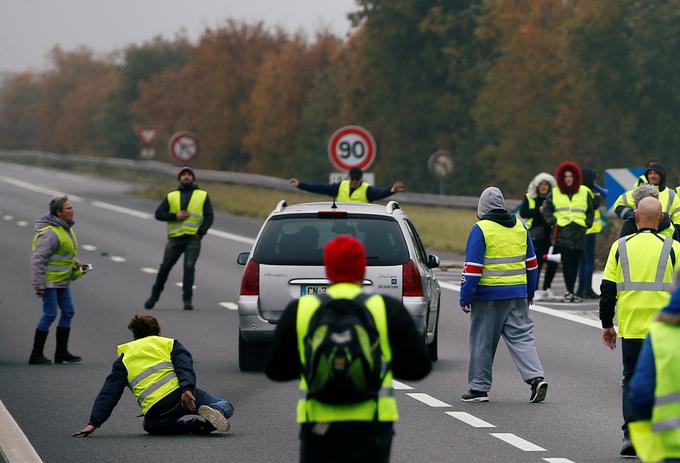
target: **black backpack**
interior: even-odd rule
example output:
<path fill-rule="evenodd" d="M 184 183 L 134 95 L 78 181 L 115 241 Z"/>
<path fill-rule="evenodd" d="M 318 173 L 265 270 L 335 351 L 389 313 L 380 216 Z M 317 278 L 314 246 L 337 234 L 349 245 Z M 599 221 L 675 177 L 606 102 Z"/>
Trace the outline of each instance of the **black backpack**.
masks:
<path fill-rule="evenodd" d="M 307 397 L 331 404 L 350 404 L 370 400 L 377 400 L 383 379 L 380 337 L 372 315 L 364 303 L 369 295 L 361 294 L 354 299 L 332 299 L 326 294 L 318 296 L 322 304 L 311 318 L 308 331 L 304 341 L 305 364 L 303 369 L 308 388 Z"/>

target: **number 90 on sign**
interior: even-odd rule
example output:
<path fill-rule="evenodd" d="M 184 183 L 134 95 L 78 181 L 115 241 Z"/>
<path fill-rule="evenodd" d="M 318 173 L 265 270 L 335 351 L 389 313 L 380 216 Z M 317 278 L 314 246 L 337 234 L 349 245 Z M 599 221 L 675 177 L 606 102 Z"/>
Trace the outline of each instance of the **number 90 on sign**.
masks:
<path fill-rule="evenodd" d="M 329 158 L 332 164 L 338 169 L 347 171 L 353 168 L 365 169 L 371 165 L 375 159 L 376 149 L 375 142 L 371 134 L 367 130 L 357 126 L 347 126 L 335 132 L 329 141 L 328 150 Z"/>

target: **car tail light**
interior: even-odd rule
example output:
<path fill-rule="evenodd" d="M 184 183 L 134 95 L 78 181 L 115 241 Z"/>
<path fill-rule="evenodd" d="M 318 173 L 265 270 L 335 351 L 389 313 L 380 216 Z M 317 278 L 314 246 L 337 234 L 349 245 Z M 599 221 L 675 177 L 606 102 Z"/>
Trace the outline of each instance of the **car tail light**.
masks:
<path fill-rule="evenodd" d="M 420 274 L 414 261 L 410 260 L 403 265 L 402 286 L 402 296 L 424 296 Z"/>
<path fill-rule="evenodd" d="M 240 295 L 259 295 L 259 263 L 252 259 L 247 263 L 242 279 L 240 291 Z"/>

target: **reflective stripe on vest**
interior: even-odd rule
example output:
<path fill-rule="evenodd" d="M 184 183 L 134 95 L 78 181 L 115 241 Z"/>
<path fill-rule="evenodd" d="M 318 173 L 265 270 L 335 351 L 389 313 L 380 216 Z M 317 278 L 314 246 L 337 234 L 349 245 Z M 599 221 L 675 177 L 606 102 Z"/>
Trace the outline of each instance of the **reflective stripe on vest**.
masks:
<path fill-rule="evenodd" d="M 680 370 L 677 366 L 680 361 L 680 326 L 655 321 L 650 328 L 650 336 L 654 358 L 656 375 L 655 380 L 655 397 L 651 420 L 644 423 L 642 427 L 630 428 L 631 436 L 634 440 L 636 449 L 642 450 L 640 454 L 644 461 L 661 461 L 674 458 L 680 458 Z"/>
<path fill-rule="evenodd" d="M 45 282 L 50 283 L 59 283 L 71 280 L 73 270 L 76 265 L 76 256 L 78 247 L 76 233 L 71 229 L 70 234 L 61 226 L 50 225 L 37 230 L 34 236 L 32 250 L 35 251 L 37 245 L 37 241 L 40 235 L 47 230 L 51 230 L 55 233 L 59 240 L 59 244 L 54 253 L 50 256 L 46 265 L 45 278 Z"/>
<path fill-rule="evenodd" d="M 368 183 L 362 182 L 360 186 L 350 193 L 350 180 L 343 180 L 340 184 L 337 195 L 336 200 L 338 202 L 352 202 L 369 203 L 367 196 Z"/>
<path fill-rule="evenodd" d="M 528 201 L 528 206 L 529 210 L 533 210 L 534 209 L 536 205 L 536 201 L 535 200 L 531 195 L 527 194 L 526 193 L 526 197 Z M 531 226 L 533 222 L 533 218 L 525 218 L 527 219 L 523 219 L 525 223 L 527 228 L 531 228 Z"/>
<path fill-rule="evenodd" d="M 480 220 L 477 224 L 484 235 L 485 247 L 485 252 L 482 272 L 479 285 L 488 286 L 515 285 L 527 283 L 526 264 L 527 240 L 527 231 L 522 223 L 518 220 L 512 229 L 490 220 Z"/>
<path fill-rule="evenodd" d="M 558 187 L 553 188 L 552 193 L 552 201 L 555 208 L 554 215 L 557 220 L 558 227 L 564 227 L 573 222 L 585 228 L 586 220 L 586 213 L 588 205 L 588 188 L 581 185 L 576 193 L 570 199 L 568 195 L 562 193 Z"/>
<path fill-rule="evenodd" d="M 388 336 L 385 303 L 381 296 L 373 295 L 364 302 L 373 317 L 379 335 L 382 354 L 382 369 L 385 373 L 377 401 L 371 400 L 353 404 L 334 405 L 325 403 L 306 397 L 307 386 L 305 378 L 301 374 L 300 383 L 300 391 L 303 396 L 299 399 L 297 407 L 297 423 L 316 422 L 362 421 L 373 421 L 377 417 L 377 421 L 388 422 L 397 421 L 399 416 L 393 390 L 393 376 L 391 368 L 392 354 Z M 296 324 L 298 350 L 301 363 L 304 367 L 306 360 L 304 354 L 304 340 L 309 328 L 310 321 L 320 306 L 320 301 L 316 296 L 308 295 L 299 299 Z M 357 285 L 346 283 L 338 283 L 329 287 L 326 294 L 335 299 L 352 299 L 361 293 L 361 288 Z"/>
<path fill-rule="evenodd" d="M 617 242 L 620 273 L 617 273 L 617 316 L 619 323 L 619 335 L 624 338 L 644 338 L 648 332 L 649 326 L 659 309 L 666 305 L 670 299 L 670 291 L 672 287 L 673 268 L 670 258 L 673 245 L 673 240 L 667 236 L 662 242 L 657 235 L 650 232 L 643 232 L 631 236 L 620 238 Z"/>
<path fill-rule="evenodd" d="M 179 383 L 171 361 L 171 354 L 174 343 L 173 339 L 157 336 L 149 336 L 118 346 L 118 355 L 123 355 L 123 361 L 128 373 L 127 379 L 128 385 L 136 399 L 143 415 L 157 402 L 172 392 L 179 388 Z"/>
<path fill-rule="evenodd" d="M 676 191 L 675 191 L 668 187 L 667 187 L 662 191 L 658 193 L 658 198 L 661 204 L 662 208 L 662 212 L 667 213 L 672 217 L 674 213 L 678 212 L 679 206 L 672 210 L 672 207 L 676 197 Z M 633 198 L 632 194 L 634 190 L 630 190 L 622 195 L 624 205 L 632 209 L 636 209 Z M 654 185 L 654 187 L 658 190 L 658 186 Z"/>
<path fill-rule="evenodd" d="M 171 221 L 167 222 L 167 232 L 169 238 L 177 237 L 185 235 L 196 235 L 203 221 L 203 209 L 208 193 L 204 190 L 197 189 L 193 190 L 186 210 L 189 216 L 183 221 Z M 175 214 L 181 210 L 181 192 L 177 190 L 168 193 L 167 198 L 169 206 L 169 212 Z"/>

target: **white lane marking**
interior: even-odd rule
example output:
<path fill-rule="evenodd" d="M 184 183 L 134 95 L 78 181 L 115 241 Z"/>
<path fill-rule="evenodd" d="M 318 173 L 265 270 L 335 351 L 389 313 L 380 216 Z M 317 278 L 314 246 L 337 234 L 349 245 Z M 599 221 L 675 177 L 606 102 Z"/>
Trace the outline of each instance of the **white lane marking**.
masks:
<path fill-rule="evenodd" d="M 549 463 L 574 463 L 573 461 L 565 458 L 543 458 L 543 461 L 545 461 Z"/>
<path fill-rule="evenodd" d="M 93 245 L 87 244 L 85 244 L 81 246 L 81 248 L 87 251 L 96 251 L 97 249 L 97 247 Z"/>
<path fill-rule="evenodd" d="M 218 304 L 223 307 L 229 310 L 234 310 L 232 311 L 238 310 L 238 306 L 236 303 L 230 302 L 219 302 Z"/>
<path fill-rule="evenodd" d="M 12 416 L 0 400 L 0 455 L 7 461 L 11 463 L 17 462 L 36 463 L 42 463 L 42 460 Z"/>
<path fill-rule="evenodd" d="M 4 220 L 9 221 L 13 220 L 14 218 L 14 216 L 10 215 L 4 215 L 3 218 Z"/>
<path fill-rule="evenodd" d="M 19 221 L 18 220 L 17 225 L 21 227 L 25 227 L 28 226 L 28 222 L 24 221 Z"/>
<path fill-rule="evenodd" d="M 480 428 L 495 428 L 496 426 L 465 412 L 457 412 L 446 412 L 446 414 L 463 422 L 473 427 Z"/>
<path fill-rule="evenodd" d="M 80 202 L 84 200 L 81 197 L 74 195 L 69 194 L 59 191 L 51 189 L 38 186 L 30 183 L 15 179 L 3 176 L 0 176 L 0 181 L 11 184 L 15 186 L 48 195 L 53 197 L 58 196 L 62 196 L 67 195 L 71 202 Z"/>
<path fill-rule="evenodd" d="M 124 257 L 120 256 L 110 256 L 110 260 L 111 260 L 114 262 L 122 263 L 127 261 L 128 260 Z"/>
<path fill-rule="evenodd" d="M 413 387 L 395 380 L 393 380 L 393 388 L 396 390 L 411 390 L 414 388 Z"/>
<path fill-rule="evenodd" d="M 176 282 L 175 284 L 176 286 L 181 288 L 182 286 L 183 288 L 183 283 L 181 282 Z M 192 289 L 197 289 L 197 287 L 198 286 L 194 285 L 193 284 Z"/>
<path fill-rule="evenodd" d="M 529 452 L 536 452 L 545 451 L 547 450 L 526 440 L 521 438 L 514 434 L 510 433 L 490 433 L 490 435 L 499 439 L 521 450 Z"/>
<path fill-rule="evenodd" d="M 407 395 L 434 408 L 441 408 L 450 407 L 452 406 L 435 398 L 425 393 L 407 393 Z"/>
<path fill-rule="evenodd" d="M 254 244 L 255 240 L 251 238 L 240 235 L 230 233 L 217 230 L 209 229 L 207 233 L 208 234 L 220 237 L 247 244 Z"/>
<path fill-rule="evenodd" d="M 141 267 L 141 271 L 148 274 L 157 274 L 158 272 L 158 270 L 154 268 L 147 267 L 143 267 L 142 269 Z"/>
<path fill-rule="evenodd" d="M 601 325 L 599 321 L 593 320 L 587 318 L 542 306 L 534 304 L 530 308 L 530 310 L 574 322 L 600 329 Z M 456 292 L 460 292 L 460 286 L 445 282 L 440 282 L 440 287 Z"/>
<path fill-rule="evenodd" d="M 99 201 L 92 201 L 90 205 L 97 207 L 125 214 L 136 217 L 145 219 L 149 219 L 153 218 L 153 215 L 148 213 L 108 203 Z"/>

